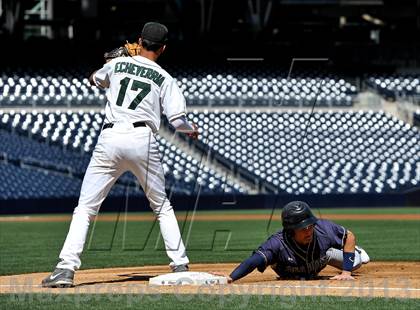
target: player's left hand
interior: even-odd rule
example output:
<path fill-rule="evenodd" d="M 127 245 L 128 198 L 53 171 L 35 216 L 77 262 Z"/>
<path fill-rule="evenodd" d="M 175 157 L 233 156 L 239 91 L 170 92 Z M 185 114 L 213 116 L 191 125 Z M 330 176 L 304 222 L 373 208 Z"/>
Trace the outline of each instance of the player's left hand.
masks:
<path fill-rule="evenodd" d="M 330 280 L 334 280 L 349 281 L 355 280 L 353 276 L 352 277 L 351 272 L 345 271 L 344 271 L 340 274 L 330 278 Z"/>

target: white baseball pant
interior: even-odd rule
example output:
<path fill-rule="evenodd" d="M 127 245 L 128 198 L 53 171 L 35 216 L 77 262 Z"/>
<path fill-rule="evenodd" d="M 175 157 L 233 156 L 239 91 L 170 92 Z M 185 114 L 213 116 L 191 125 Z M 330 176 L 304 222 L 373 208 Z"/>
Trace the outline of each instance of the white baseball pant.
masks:
<path fill-rule="evenodd" d="M 76 270 L 80 268 L 81 263 L 80 256 L 83 250 L 91 220 L 97 215 L 100 207 L 116 180 L 126 171 L 131 171 L 137 178 L 144 191 L 159 222 L 161 234 L 165 244 L 166 252 L 171 261 L 171 266 L 185 264 L 189 262 L 174 212 L 165 192 L 164 175 L 160 159 L 158 144 L 150 128 L 146 127 L 140 127 L 134 128 L 131 123 L 115 123 L 113 128 L 104 129 L 101 133 L 83 180 L 78 205 L 75 209 L 66 239 L 59 257 L 61 261 L 57 264 L 57 268 Z"/>

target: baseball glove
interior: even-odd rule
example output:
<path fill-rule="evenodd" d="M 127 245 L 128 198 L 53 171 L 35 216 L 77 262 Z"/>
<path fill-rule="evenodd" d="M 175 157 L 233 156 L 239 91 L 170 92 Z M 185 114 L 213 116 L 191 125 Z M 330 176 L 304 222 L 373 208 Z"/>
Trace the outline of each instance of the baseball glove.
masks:
<path fill-rule="evenodd" d="M 138 43 L 134 42 L 135 43 L 129 43 L 128 41 L 123 45 L 125 46 L 119 47 L 114 49 L 109 52 L 104 53 L 104 57 L 106 61 L 108 61 L 115 58 L 123 56 L 134 56 L 139 55 L 140 51 L 140 46 Z"/>

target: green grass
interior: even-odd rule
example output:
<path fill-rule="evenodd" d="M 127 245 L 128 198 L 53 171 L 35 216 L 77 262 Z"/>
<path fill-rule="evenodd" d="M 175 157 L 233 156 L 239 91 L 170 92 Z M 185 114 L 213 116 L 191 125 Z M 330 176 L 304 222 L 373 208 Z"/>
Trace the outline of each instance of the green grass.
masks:
<path fill-rule="evenodd" d="M 115 222 L 99 222 L 91 226 L 90 234 L 82 258 L 82 269 L 99 268 L 121 266 L 134 266 L 164 264 L 169 262 L 163 247 L 163 243 L 159 235 L 158 225 L 147 222 L 119 222 L 114 235 Z M 280 228 L 279 222 L 275 220 L 271 222 L 264 220 L 257 221 L 197 221 L 192 224 L 188 222 L 180 222 L 184 240 L 187 244 L 188 254 L 192 263 L 241 262 L 272 233 Z M 15 222 L 0 222 L 0 275 L 47 271 L 51 271 L 57 262 L 59 253 L 68 230 L 69 222 L 47 222 L 43 223 Z M 420 260 L 420 221 L 372 221 L 340 220 L 335 222 L 343 225 L 355 233 L 359 244 L 368 252 L 372 260 L 394 260 L 415 261 Z"/>
<path fill-rule="evenodd" d="M 416 207 L 407 207 L 395 208 L 391 207 L 389 208 L 327 208 L 312 208 L 313 212 L 318 215 L 327 214 L 420 214 L 420 208 Z M 272 209 L 252 209 L 250 210 L 239 210 L 209 211 L 200 211 L 200 213 L 205 214 L 221 214 L 219 213 L 228 214 L 271 214 Z M 274 214 L 281 214 L 281 209 L 275 209 Z"/>
<path fill-rule="evenodd" d="M 313 212 L 317 214 L 317 215 L 321 214 L 420 214 L 420 207 L 405 207 L 373 208 L 364 208 L 313 208 Z M 249 209 L 245 210 L 225 210 L 221 211 L 211 210 L 203 210 L 197 211 L 197 214 L 204 214 L 208 215 L 219 214 L 271 214 L 272 209 Z M 72 214 L 26 214 L 22 216 L 39 217 L 64 216 L 71 217 Z M 136 212 L 130 212 L 131 215 L 152 215 L 152 213 Z M 175 211 L 178 217 L 184 216 L 187 212 L 185 211 Z M 274 213 L 279 214 L 281 213 L 281 209 L 276 209 Z M 116 215 L 116 213 L 109 212 L 105 213 L 100 214 Z M 21 215 L 5 215 L 4 217 L 15 217 Z M 192 215 L 192 211 L 188 211 L 188 215 Z"/>
<path fill-rule="evenodd" d="M 0 295 L 0 303 L 4 305 L 4 309 L 95 309 L 99 308 L 103 310 L 112 309 L 187 309 L 266 309 L 324 309 L 351 310 L 363 308 L 367 310 L 372 309 L 417 309 L 419 301 L 415 299 L 369 298 L 329 297 L 331 296 L 317 297 L 308 296 L 302 297 L 279 296 L 231 295 L 227 296 L 219 295 L 143 295 L 139 294 L 127 295 L 58 295 L 36 294 L 9 295 Z"/>
<path fill-rule="evenodd" d="M 420 208 L 416 207 L 406 207 L 402 208 L 350 208 L 330 209 L 326 208 L 326 209 L 313 208 L 314 213 L 318 215 L 327 214 L 420 214 Z"/>

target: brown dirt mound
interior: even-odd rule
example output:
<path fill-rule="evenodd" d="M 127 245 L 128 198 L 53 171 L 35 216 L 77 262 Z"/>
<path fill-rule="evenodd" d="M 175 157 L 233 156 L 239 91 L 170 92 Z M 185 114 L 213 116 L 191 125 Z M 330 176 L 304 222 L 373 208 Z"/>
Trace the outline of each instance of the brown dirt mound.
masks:
<path fill-rule="evenodd" d="M 179 286 L 161 287 L 148 285 L 148 278 L 169 272 L 169 266 L 153 266 L 86 270 L 77 271 L 75 279 L 76 287 L 64 289 L 45 289 L 40 286 L 41 281 L 49 273 L 39 273 L 5 276 L 0 277 L 0 293 L 40 293 L 73 294 L 156 294 L 164 293 L 179 294 L 214 294 L 219 295 L 238 294 L 259 295 L 328 296 L 363 297 L 370 298 L 377 297 L 420 298 L 420 262 L 371 262 L 355 272 L 356 281 L 334 281 L 328 280 L 331 276 L 336 275 L 339 271 L 329 266 L 321 272 L 319 280 L 303 281 L 277 280 L 274 272 L 269 269 L 263 274 L 255 271 L 246 277 L 230 285 L 201 286 Z M 214 271 L 226 273 L 230 273 L 237 264 L 190 264 L 191 271 Z"/>

